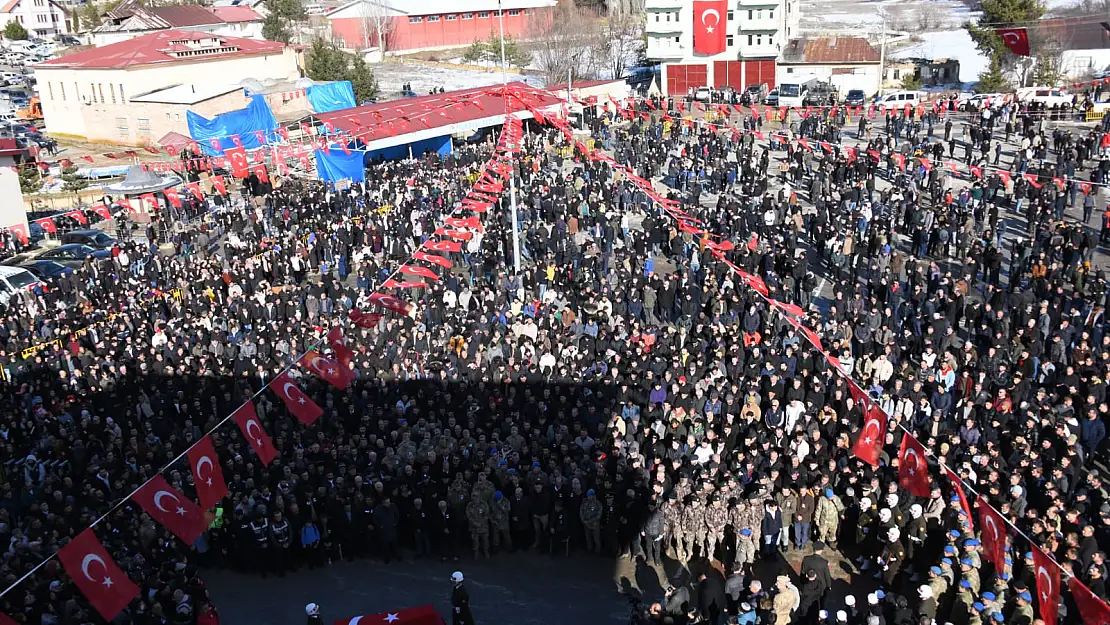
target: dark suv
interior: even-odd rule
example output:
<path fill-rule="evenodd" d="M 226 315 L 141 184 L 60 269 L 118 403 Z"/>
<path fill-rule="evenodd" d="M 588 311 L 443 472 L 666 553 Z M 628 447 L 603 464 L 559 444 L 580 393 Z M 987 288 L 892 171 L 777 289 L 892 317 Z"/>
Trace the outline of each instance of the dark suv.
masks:
<path fill-rule="evenodd" d="M 118 242 L 113 237 L 102 231 L 94 229 L 83 229 L 68 232 L 62 235 L 60 241 L 62 245 L 71 244 L 83 244 L 98 249 L 110 249 L 117 246 Z"/>

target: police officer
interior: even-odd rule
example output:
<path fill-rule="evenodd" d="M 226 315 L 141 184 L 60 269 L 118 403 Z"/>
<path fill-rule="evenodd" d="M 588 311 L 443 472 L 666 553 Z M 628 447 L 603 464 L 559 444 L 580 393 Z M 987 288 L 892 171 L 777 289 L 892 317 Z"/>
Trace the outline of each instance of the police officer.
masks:
<path fill-rule="evenodd" d="M 289 524 L 280 511 L 275 511 L 273 520 L 270 524 L 272 540 L 273 565 L 279 576 L 284 576 L 286 572 L 295 569 L 291 552 L 292 542 L 292 537 Z"/>
<path fill-rule="evenodd" d="M 307 618 L 307 625 L 323 625 L 323 621 L 319 613 L 319 606 L 315 603 L 310 603 L 306 605 L 305 610 Z"/>
<path fill-rule="evenodd" d="M 456 571 L 450 576 L 453 583 L 453 588 L 451 596 L 452 612 L 452 625 L 473 625 L 474 621 L 470 607 L 470 600 L 469 595 L 464 585 L 464 577 L 461 571 Z"/>

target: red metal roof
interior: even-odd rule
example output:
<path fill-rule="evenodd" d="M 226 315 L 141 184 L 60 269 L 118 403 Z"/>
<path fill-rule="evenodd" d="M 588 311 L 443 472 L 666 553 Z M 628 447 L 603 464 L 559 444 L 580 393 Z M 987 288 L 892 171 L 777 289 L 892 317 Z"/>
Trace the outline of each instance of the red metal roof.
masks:
<path fill-rule="evenodd" d="M 226 23 L 234 23 L 258 21 L 263 20 L 262 16 L 249 6 L 215 6 L 208 9 L 216 13 L 214 14 Z"/>
<path fill-rule="evenodd" d="M 217 36 L 210 34 L 179 30 L 164 30 L 109 45 L 83 51 L 49 60 L 35 66 L 45 68 L 108 69 L 119 69 L 134 66 L 184 61 L 203 61 L 209 59 L 221 59 L 230 57 L 280 53 L 285 47 L 283 43 L 235 37 Z M 208 40 L 219 40 L 221 48 L 235 48 L 232 50 L 180 59 L 166 52 L 177 45 L 170 42 Z"/>
<path fill-rule="evenodd" d="M 163 21 L 171 28 L 177 28 L 216 24 L 221 23 L 221 19 L 207 8 L 196 5 L 172 5 L 144 8 L 143 10 L 155 16 Z"/>
<path fill-rule="evenodd" d="M 14 156 L 22 154 L 25 151 L 17 147 L 16 140 L 13 138 L 0 138 L 0 156 Z"/>
<path fill-rule="evenodd" d="M 10 0 L 4 4 L 2 8 L 0 8 L 0 13 L 9 13 L 19 4 L 20 0 Z"/>
<path fill-rule="evenodd" d="M 791 40 L 783 53 L 783 61 L 787 63 L 813 63 L 817 64 L 856 63 L 879 63 L 881 54 L 864 38 L 850 37 L 818 37 L 810 39 L 806 38 Z"/>
<path fill-rule="evenodd" d="M 368 142 L 403 134 L 448 126 L 505 114 L 506 110 L 502 85 L 491 87 L 482 87 L 378 103 L 314 115 L 319 122 L 330 124 L 337 130 L 349 133 Z M 531 108 L 542 109 L 563 103 L 563 99 L 549 92 L 531 87 L 522 82 L 509 83 L 508 112 L 524 112 Z"/>

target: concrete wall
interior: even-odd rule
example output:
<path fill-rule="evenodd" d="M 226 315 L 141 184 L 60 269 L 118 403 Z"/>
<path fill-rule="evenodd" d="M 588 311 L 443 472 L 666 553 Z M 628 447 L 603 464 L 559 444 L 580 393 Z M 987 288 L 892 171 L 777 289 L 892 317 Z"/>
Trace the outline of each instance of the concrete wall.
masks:
<path fill-rule="evenodd" d="M 395 16 L 391 18 L 390 31 L 387 35 L 387 53 L 465 47 L 477 40 L 486 41 L 492 32 L 499 33 L 500 23 L 495 10 L 481 12 L 444 14 L 432 16 Z M 377 44 L 377 36 L 373 26 L 373 20 L 355 16 L 330 19 L 333 38 L 341 40 L 346 47 L 359 49 Z M 550 19 L 551 8 L 518 9 L 518 15 L 513 15 L 511 10 L 506 11 L 504 17 L 505 35 L 518 40 L 528 38 L 531 26 L 537 20 Z"/>
<path fill-rule="evenodd" d="M 217 80 L 226 84 L 234 84 L 248 77 L 260 79 L 294 80 L 300 77 L 295 52 L 288 47 L 280 54 L 194 60 L 121 69 L 82 69 L 41 66 L 35 68 L 47 131 L 56 135 L 128 145 L 141 145 L 150 137 L 144 132 L 140 132 L 136 122 L 128 125 L 126 132 L 116 126 L 118 119 L 139 120 L 130 100 L 130 96 L 180 84 L 205 84 Z M 154 113 L 145 108 L 142 112 L 153 126 Z M 164 119 L 168 105 L 157 105 Z M 152 141 L 162 137 L 151 127 Z"/>
<path fill-rule="evenodd" d="M 22 225 L 25 229 L 27 225 L 26 210 L 24 206 L 23 196 L 19 186 L 18 174 L 6 165 L 0 171 L 0 228 L 6 228 L 16 225 Z"/>

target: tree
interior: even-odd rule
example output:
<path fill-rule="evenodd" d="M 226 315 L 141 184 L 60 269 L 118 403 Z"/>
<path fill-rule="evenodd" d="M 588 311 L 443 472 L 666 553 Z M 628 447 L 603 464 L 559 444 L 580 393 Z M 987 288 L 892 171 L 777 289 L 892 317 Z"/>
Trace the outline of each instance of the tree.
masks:
<path fill-rule="evenodd" d="M 378 47 L 383 59 L 385 54 L 388 50 L 394 23 L 390 8 L 385 4 L 371 0 L 363 0 L 360 5 L 364 44 L 365 48 Z"/>
<path fill-rule="evenodd" d="M 350 81 L 356 98 L 359 103 L 371 100 L 377 95 L 378 87 L 372 71 L 363 58 L 340 50 L 336 45 L 317 38 L 313 43 L 306 56 L 305 71 L 309 78 L 319 81 Z"/>
<path fill-rule="evenodd" d="M 999 78 L 1016 67 L 1020 58 L 1011 53 L 995 30 L 998 24 L 1031 24 L 1037 22 L 1046 11 L 1043 0 L 982 0 L 980 6 L 982 13 L 977 23 L 966 22 L 965 28 L 977 46 L 991 61 L 992 65 L 997 61 Z"/>
<path fill-rule="evenodd" d="M 601 27 L 600 47 L 595 52 L 606 61 L 613 78 L 622 78 L 631 64 L 638 64 L 640 59 L 646 51 L 646 38 L 643 26 L 646 17 L 641 13 L 623 13 L 616 16 L 611 16 Z"/>
<path fill-rule="evenodd" d="M 288 44 L 292 42 L 296 24 L 306 19 L 306 12 L 301 0 L 268 0 L 267 7 L 270 12 L 263 22 L 262 34 L 265 39 Z"/>
<path fill-rule="evenodd" d="M 509 67 L 524 68 L 532 62 L 532 56 L 530 52 L 519 44 L 513 37 L 507 36 L 504 40 L 504 51 L 506 62 Z M 500 64 L 502 41 L 500 37 L 491 32 L 489 39 L 484 43 L 485 53 L 485 60 Z"/>
<path fill-rule="evenodd" d="M 554 14 L 550 20 L 536 22 L 530 34 L 532 55 L 536 66 L 549 84 L 565 84 L 569 75 L 573 79 L 590 79 L 597 78 L 606 61 L 604 56 L 598 54 L 598 50 L 604 48 L 604 37 L 600 25 L 600 20 L 579 9 L 569 2 L 561 2 L 556 5 Z"/>
<path fill-rule="evenodd" d="M 475 39 L 461 58 L 468 63 L 475 64 L 486 60 L 486 47 L 485 43 L 479 40 Z"/>
<path fill-rule="evenodd" d="M 919 90 L 922 86 L 922 81 L 917 75 L 910 73 L 905 75 L 902 81 L 902 89 L 912 91 Z"/>
<path fill-rule="evenodd" d="M 30 35 L 27 29 L 23 27 L 23 25 L 16 21 L 10 21 L 4 28 L 3 33 L 4 37 L 10 40 L 25 40 L 29 39 Z"/>
<path fill-rule="evenodd" d="M 992 59 L 987 69 L 980 74 L 976 89 L 980 93 L 995 93 L 1008 91 L 1010 87 L 1009 83 L 1001 69 L 1001 62 L 996 59 Z"/>
<path fill-rule="evenodd" d="M 78 167 L 72 163 L 63 167 L 61 171 L 61 178 L 63 182 L 63 190 L 69 192 L 77 193 L 83 189 L 87 188 L 89 185 L 88 179 L 78 176 Z"/>
<path fill-rule="evenodd" d="M 36 164 L 34 163 L 25 163 L 18 168 L 18 173 L 21 192 L 25 194 L 37 193 L 42 187 L 44 182 Z"/>

